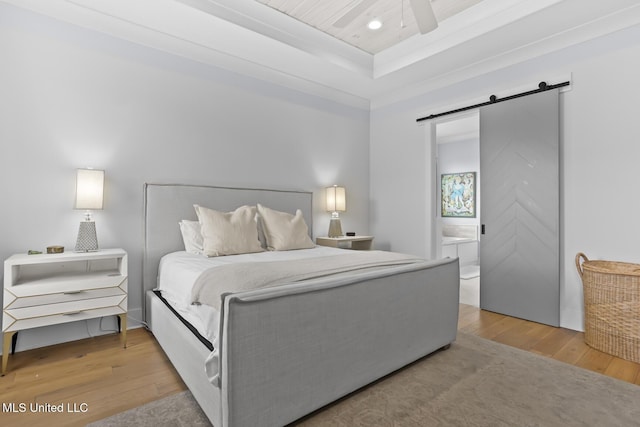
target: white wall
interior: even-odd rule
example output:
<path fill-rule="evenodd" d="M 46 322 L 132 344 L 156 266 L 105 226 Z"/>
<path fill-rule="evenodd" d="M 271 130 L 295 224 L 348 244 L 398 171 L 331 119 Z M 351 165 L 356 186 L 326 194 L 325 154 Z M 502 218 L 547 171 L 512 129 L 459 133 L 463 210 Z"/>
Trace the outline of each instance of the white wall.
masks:
<path fill-rule="evenodd" d="M 100 247 L 123 247 L 129 254 L 129 307 L 133 316 L 140 318 L 143 207 L 142 192 L 144 182 L 178 182 L 245 187 L 296 189 L 314 191 L 314 235 L 326 235 L 329 219 L 322 201 L 324 187 L 335 183 L 347 187 L 348 211 L 341 215 L 344 228 L 362 234 L 368 234 L 369 167 L 368 163 L 369 113 L 136 45 L 6 5 L 0 5 L 0 201 L 0 258 L 55 244 L 73 250 L 82 212 L 73 210 L 75 168 L 89 166 L 106 170 L 105 209 L 95 213 Z M 97 321 L 86 325 L 82 322 L 20 333 L 18 350 L 75 338 L 100 333 Z"/>
<path fill-rule="evenodd" d="M 637 219 L 640 208 L 640 200 L 634 190 L 638 181 L 636 170 L 640 153 L 637 101 L 640 97 L 640 25 L 551 54 L 462 82 L 433 92 L 421 94 L 412 99 L 373 111 L 371 118 L 371 229 L 379 244 L 396 251 L 423 254 L 428 246 L 424 241 L 434 214 L 424 208 L 427 204 L 423 196 L 431 184 L 424 175 L 429 159 L 425 144 L 425 131 L 414 122 L 417 118 L 483 98 L 487 101 L 490 94 L 525 85 L 535 88 L 538 82 L 560 75 L 572 76 L 572 89 L 561 94 L 561 280 L 561 326 L 578 330 L 583 330 L 582 285 L 575 269 L 574 260 L 577 251 L 583 251 L 592 259 L 606 259 L 640 262 L 640 223 Z M 396 188 L 406 188 L 402 196 Z"/>

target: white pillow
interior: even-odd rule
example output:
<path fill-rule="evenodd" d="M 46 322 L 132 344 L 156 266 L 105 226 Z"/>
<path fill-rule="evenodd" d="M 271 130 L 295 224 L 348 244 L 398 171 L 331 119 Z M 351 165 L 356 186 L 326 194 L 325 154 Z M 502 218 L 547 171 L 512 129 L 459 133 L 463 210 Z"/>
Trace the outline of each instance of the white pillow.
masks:
<path fill-rule="evenodd" d="M 256 222 L 258 234 L 258 239 L 262 248 L 266 250 L 267 249 L 267 245 L 266 238 L 263 227 L 263 224 L 259 214 L 256 214 L 255 220 Z"/>
<path fill-rule="evenodd" d="M 260 246 L 255 218 L 256 214 L 256 208 L 252 206 L 242 206 L 231 212 L 222 212 L 200 206 L 194 205 L 200 223 L 203 240 L 203 253 L 207 256 L 216 256 L 260 252 L 265 250 Z"/>
<path fill-rule="evenodd" d="M 179 225 L 180 229 L 186 252 L 202 255 L 203 251 L 203 238 L 201 232 L 201 227 L 199 221 L 185 220 L 180 220 Z"/>
<path fill-rule="evenodd" d="M 268 249 L 277 251 L 299 249 L 313 248 L 315 246 L 308 233 L 308 229 L 303 216 L 301 210 L 297 210 L 295 216 L 285 212 L 276 211 L 258 204 L 257 208 L 259 215 L 259 220 L 262 221 L 262 228 L 264 232 Z"/>

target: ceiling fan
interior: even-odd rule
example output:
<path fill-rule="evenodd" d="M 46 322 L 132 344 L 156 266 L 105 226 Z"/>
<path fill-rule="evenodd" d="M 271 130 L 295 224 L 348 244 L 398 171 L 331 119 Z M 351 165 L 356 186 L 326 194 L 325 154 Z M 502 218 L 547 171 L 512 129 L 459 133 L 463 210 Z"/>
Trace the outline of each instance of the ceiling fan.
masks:
<path fill-rule="evenodd" d="M 438 24 L 432 8 L 430 0 L 410 0 L 410 4 L 421 34 L 427 33 L 437 28 Z M 334 22 L 333 26 L 339 28 L 344 28 L 350 23 L 363 13 L 378 0 L 361 0 L 359 3 Z"/>

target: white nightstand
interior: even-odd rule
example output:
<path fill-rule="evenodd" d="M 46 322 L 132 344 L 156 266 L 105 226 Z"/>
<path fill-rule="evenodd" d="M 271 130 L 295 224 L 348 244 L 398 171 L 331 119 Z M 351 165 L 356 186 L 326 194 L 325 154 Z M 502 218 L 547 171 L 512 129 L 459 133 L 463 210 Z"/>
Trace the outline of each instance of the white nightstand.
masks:
<path fill-rule="evenodd" d="M 127 309 L 127 286 L 128 282 L 127 261 L 127 253 L 121 249 L 108 249 L 95 252 L 82 253 L 42 254 L 35 255 L 15 254 L 4 261 L 4 291 L 2 332 L 3 330 L 3 343 L 2 374 L 6 372 L 10 345 L 15 334 L 21 330 L 50 325 L 113 315 L 119 316 L 122 346 L 126 347 Z"/>
<path fill-rule="evenodd" d="M 334 247 L 339 248 L 347 248 L 355 250 L 372 250 L 372 242 L 374 238 L 373 236 L 345 236 L 341 237 L 334 238 L 328 237 L 316 237 L 316 244 L 324 246 Z"/>

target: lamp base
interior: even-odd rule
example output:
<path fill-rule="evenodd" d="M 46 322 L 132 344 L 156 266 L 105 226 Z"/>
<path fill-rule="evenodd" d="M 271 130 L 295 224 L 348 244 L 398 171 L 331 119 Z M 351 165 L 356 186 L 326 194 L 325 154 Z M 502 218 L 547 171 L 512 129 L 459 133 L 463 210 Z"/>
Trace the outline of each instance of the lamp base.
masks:
<path fill-rule="evenodd" d="M 330 221 L 328 236 L 332 238 L 337 237 L 342 237 L 343 235 L 340 219 L 338 218 L 332 218 Z"/>
<path fill-rule="evenodd" d="M 98 246 L 97 235 L 95 226 L 95 222 L 91 221 L 81 221 L 80 223 L 75 250 L 77 252 L 87 252 L 98 251 Z"/>

